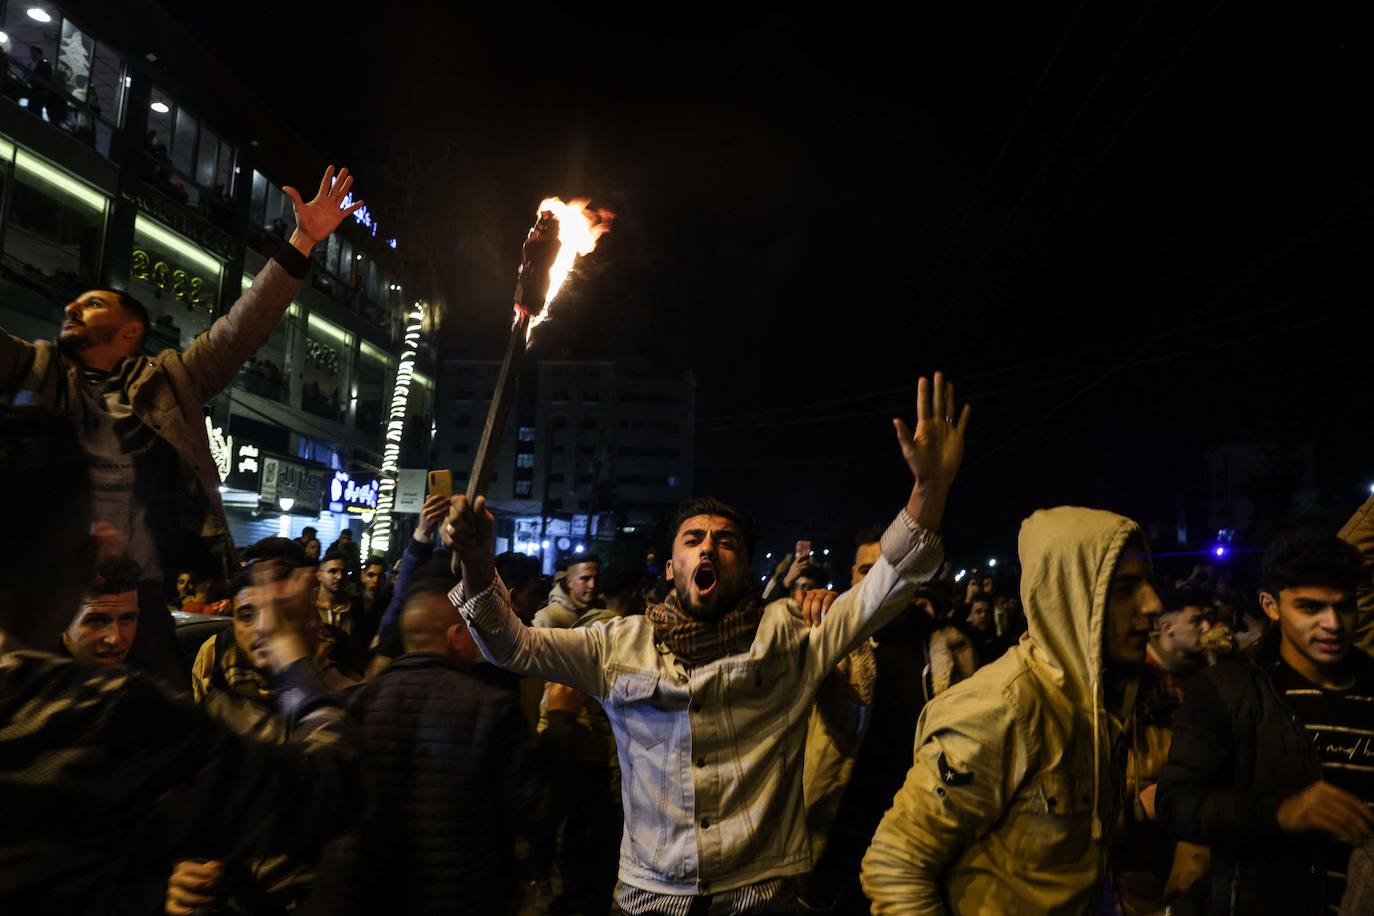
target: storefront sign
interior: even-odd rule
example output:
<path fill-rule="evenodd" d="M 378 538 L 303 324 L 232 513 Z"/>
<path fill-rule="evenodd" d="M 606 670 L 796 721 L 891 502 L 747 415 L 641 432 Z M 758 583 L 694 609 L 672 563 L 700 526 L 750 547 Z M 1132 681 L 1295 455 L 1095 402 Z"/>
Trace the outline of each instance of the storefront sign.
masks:
<path fill-rule="evenodd" d="M 134 249 L 131 264 L 131 278 L 150 284 L 193 307 L 201 305 L 206 293 L 206 280 L 201 276 L 190 274 L 184 269 L 142 249 Z M 210 292 L 215 292 L 212 286 Z"/>
<path fill-rule="evenodd" d="M 210 417 L 206 415 L 205 423 L 211 455 L 216 465 L 218 475 L 221 483 L 225 482 L 232 468 L 233 456 L 233 437 L 224 435 L 222 428 L 214 426 Z"/>
<path fill-rule="evenodd" d="M 347 512 L 357 514 L 370 513 L 376 510 L 379 485 L 379 480 L 354 481 L 346 472 L 335 472 L 330 483 L 330 497 L 329 508 L 331 512 Z"/>
<path fill-rule="evenodd" d="M 232 257 L 236 247 L 232 237 L 206 224 L 204 220 L 188 209 L 172 202 L 145 182 L 130 178 L 124 192 L 125 198 L 133 201 L 140 211 L 153 217 L 171 229 L 226 260 Z"/>
<path fill-rule="evenodd" d="M 305 464 L 276 457 L 262 457 L 261 462 L 261 480 L 260 497 L 265 504 L 280 506 L 289 499 L 290 511 L 295 514 L 318 515 L 322 510 L 326 470 L 323 466 Z"/>
<path fill-rule="evenodd" d="M 426 496 L 427 474 L 426 469 L 400 469 L 398 475 L 395 505 L 393 509 L 393 514 L 419 514 Z"/>

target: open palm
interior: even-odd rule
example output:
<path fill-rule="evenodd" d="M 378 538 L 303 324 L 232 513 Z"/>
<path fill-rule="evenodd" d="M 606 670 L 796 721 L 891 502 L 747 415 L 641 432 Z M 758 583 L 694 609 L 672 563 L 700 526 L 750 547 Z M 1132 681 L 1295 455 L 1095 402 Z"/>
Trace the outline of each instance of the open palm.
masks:
<path fill-rule="evenodd" d="M 917 396 L 917 421 L 914 433 L 901 418 L 893 421 L 902 455 L 918 484 L 933 483 L 948 486 L 957 474 L 964 452 L 965 434 L 971 410 L 966 403 L 957 418 L 953 384 L 946 382 L 942 373 L 936 371 L 932 385 L 925 377 L 919 378 Z"/>
<path fill-rule="evenodd" d="M 293 186 L 285 186 L 283 190 L 292 200 L 298 229 L 314 243 L 322 241 L 334 231 L 343 219 L 362 206 L 364 202 L 360 199 L 344 209 L 343 203 L 353 183 L 353 178 L 346 168 L 341 169 L 336 178 L 331 164 L 323 175 L 316 197 L 307 203 Z"/>

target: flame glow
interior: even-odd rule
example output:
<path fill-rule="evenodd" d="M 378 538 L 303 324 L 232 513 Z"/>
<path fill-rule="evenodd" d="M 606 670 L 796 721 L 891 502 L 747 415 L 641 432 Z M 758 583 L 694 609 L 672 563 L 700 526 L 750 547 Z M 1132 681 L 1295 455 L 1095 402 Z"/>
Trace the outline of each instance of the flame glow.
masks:
<path fill-rule="evenodd" d="M 578 259 L 594 250 L 601 236 L 610 230 L 613 215 L 609 211 L 587 208 L 589 201 L 584 198 L 565 202 L 556 197 L 542 200 L 535 214 L 551 211 L 559 223 L 559 251 L 550 269 L 548 290 L 543 311 L 532 317 L 529 327 L 530 333 L 550 317 L 553 304 Z"/>

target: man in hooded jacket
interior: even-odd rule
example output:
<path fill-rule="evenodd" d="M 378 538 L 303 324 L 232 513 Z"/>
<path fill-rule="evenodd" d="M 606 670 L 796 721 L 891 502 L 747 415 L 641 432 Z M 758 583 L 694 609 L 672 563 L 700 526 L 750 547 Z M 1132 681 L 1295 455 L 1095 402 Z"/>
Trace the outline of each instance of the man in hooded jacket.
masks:
<path fill-rule="evenodd" d="M 918 726 L 914 765 L 874 837 L 863 864 L 862 883 L 876 914 L 1086 913 L 1100 910 L 1107 844 L 1105 836 L 1127 799 L 1120 778 L 1135 691 L 1153 621 L 1160 609 L 1143 534 L 1136 522 L 1105 511 L 1065 507 L 1036 512 L 1022 526 L 1019 543 L 1029 633 L 1001 658 L 928 703 Z"/>

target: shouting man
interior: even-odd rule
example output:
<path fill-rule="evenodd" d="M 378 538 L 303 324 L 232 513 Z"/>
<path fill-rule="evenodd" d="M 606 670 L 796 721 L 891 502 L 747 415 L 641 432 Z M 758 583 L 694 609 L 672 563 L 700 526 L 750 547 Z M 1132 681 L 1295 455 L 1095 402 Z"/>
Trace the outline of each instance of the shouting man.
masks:
<path fill-rule="evenodd" d="M 919 584 L 933 576 L 944 559 L 939 529 L 950 487 L 962 458 L 968 410 L 956 415 L 952 387 L 937 373 L 933 387 L 924 378 L 918 383 L 916 432 L 895 420 L 900 448 L 915 481 L 904 508 L 882 536 L 880 556 L 860 586 L 837 598 L 829 593 L 808 594 L 803 623 L 790 599 L 763 605 L 753 592 L 750 564 L 753 530 L 740 512 L 716 499 L 693 499 L 680 512 L 666 574 L 674 586 L 665 603 L 649 607 L 645 614 L 573 629 L 531 629 L 521 623 L 493 566 L 494 523 L 481 496 L 471 505 L 457 496 L 442 531 L 462 568 L 462 584 L 451 593 L 487 659 L 516 673 L 536 675 L 576 688 L 600 702 L 610 722 L 623 766 L 622 790 L 625 818 L 615 903 L 626 915 L 715 911 L 745 914 L 786 911 L 796 906 L 799 880 L 812 866 L 802 793 L 802 759 L 808 719 L 821 682 L 844 656 L 907 606 Z"/>

